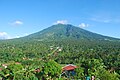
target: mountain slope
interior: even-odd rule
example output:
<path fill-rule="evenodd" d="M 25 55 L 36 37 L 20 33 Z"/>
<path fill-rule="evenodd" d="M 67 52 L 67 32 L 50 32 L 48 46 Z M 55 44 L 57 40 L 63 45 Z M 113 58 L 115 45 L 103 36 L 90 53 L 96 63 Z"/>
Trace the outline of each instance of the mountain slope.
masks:
<path fill-rule="evenodd" d="M 74 40 L 82 40 L 80 39 L 85 40 L 110 40 L 108 41 L 114 40 L 118 40 L 120 39 L 105 36 L 90 32 L 90 31 L 85 30 L 78 27 L 76 27 L 72 25 L 66 24 L 67 25 L 60 24 L 56 24 L 58 25 L 54 25 L 48 28 L 36 33 L 30 35 L 26 37 L 23 38 L 38 40 L 42 41 L 45 40 L 62 40 L 66 39 L 64 40 L 68 39 L 69 41 L 69 39 Z"/>

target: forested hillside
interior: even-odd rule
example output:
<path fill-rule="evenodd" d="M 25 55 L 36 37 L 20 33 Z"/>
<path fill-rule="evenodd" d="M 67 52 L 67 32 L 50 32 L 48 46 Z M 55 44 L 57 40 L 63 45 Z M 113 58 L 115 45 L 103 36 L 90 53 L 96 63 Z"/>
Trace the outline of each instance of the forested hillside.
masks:
<path fill-rule="evenodd" d="M 62 25 L 62 31 L 59 29 L 56 32 L 56 28 L 60 28 L 61 25 L 57 25 L 58 27 L 54 26 L 39 33 L 36 33 L 32 35 L 18 39 L 0 41 L 0 78 L 4 80 L 55 80 L 68 80 L 72 79 L 79 80 L 85 80 L 86 76 L 95 76 L 95 80 L 120 80 L 120 43 L 119 39 L 104 36 L 95 34 L 96 33 L 86 32 L 85 30 L 81 29 L 77 31 L 80 28 L 73 27 L 69 25 L 69 27 L 67 26 Z M 77 66 L 75 70 L 75 75 L 71 75 L 67 76 L 66 75 L 62 75 L 63 70 L 61 68 L 68 64 L 73 64 Z M 49 31 L 54 32 L 54 37 L 52 34 L 48 33 Z M 49 39 L 49 35 L 51 40 L 46 40 Z M 81 31 L 83 31 L 83 34 L 81 34 Z M 66 32 L 66 27 L 68 31 Z M 52 35 L 53 37 L 50 36 Z"/>
<path fill-rule="evenodd" d="M 63 39 L 67 40 L 65 39 L 72 40 L 70 39 L 77 40 L 102 40 L 113 41 L 120 40 L 120 39 L 110 37 L 106 36 L 105 36 L 91 32 L 78 27 L 74 26 L 70 24 L 56 24 L 58 25 L 53 25 L 43 30 L 36 33 L 35 33 L 23 38 L 24 39 L 29 39 L 43 41 L 47 40 L 48 41 L 52 41 L 50 40 L 54 41 L 65 40 Z"/>

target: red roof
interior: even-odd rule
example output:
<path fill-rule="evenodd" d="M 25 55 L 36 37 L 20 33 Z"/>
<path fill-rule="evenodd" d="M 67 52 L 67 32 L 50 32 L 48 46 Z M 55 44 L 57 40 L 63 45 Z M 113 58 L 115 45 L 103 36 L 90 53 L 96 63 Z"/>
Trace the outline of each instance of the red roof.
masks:
<path fill-rule="evenodd" d="M 0 72 L 1 71 L 4 69 L 0 68 Z"/>
<path fill-rule="evenodd" d="M 65 70 L 69 71 L 70 70 L 75 70 L 73 69 L 77 68 L 77 66 L 70 64 L 68 66 L 67 64 L 64 68 L 63 66 L 63 72 Z"/>

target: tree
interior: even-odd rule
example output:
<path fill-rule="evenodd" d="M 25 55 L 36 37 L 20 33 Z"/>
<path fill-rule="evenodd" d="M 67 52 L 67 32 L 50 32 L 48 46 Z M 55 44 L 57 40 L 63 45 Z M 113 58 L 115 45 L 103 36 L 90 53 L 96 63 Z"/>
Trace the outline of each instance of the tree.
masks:
<path fill-rule="evenodd" d="M 45 74 L 42 75 L 46 78 L 58 78 L 62 71 L 62 69 L 60 65 L 53 60 L 48 61 L 46 64 L 45 62 L 44 69 L 41 71 Z"/>

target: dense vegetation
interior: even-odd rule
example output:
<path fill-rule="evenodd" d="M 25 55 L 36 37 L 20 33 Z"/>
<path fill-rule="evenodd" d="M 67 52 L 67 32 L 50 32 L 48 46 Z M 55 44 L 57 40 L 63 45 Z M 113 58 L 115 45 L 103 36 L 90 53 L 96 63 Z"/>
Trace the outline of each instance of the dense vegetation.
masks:
<path fill-rule="evenodd" d="M 26 37 L 18 39 L 0 41 L 0 78 L 4 80 L 61 80 L 72 79 L 79 80 L 77 79 L 85 80 L 86 75 L 87 76 L 95 76 L 95 80 L 120 80 L 120 42 L 113 38 L 112 40 L 108 40 L 98 39 L 98 40 L 90 38 L 80 39 L 76 39 L 71 38 L 55 40 L 48 40 L 44 41 L 38 40 L 40 38 L 34 38 L 33 34 L 32 37 Z M 66 65 L 69 64 L 73 64 L 78 66 L 75 70 L 76 74 L 73 76 L 72 75 L 68 77 L 68 76 L 61 75 L 62 73 L 62 67 Z M 69 34 L 72 35 L 74 34 Z"/>
<path fill-rule="evenodd" d="M 53 80 L 58 79 L 61 73 L 63 65 L 68 64 L 74 64 L 78 66 L 79 66 L 76 70 L 76 76 L 73 77 L 76 79 L 80 79 L 84 80 L 86 75 L 94 75 L 101 80 L 119 80 L 120 78 L 120 51 L 119 46 L 120 48 L 120 43 L 118 42 L 113 42 L 103 41 L 99 42 L 91 41 L 74 41 L 70 40 L 72 41 L 65 41 L 43 42 L 39 41 L 29 42 L 22 42 L 20 43 L 16 42 L 12 42 L 12 41 L 8 43 L 6 42 L 1 42 L 0 45 L 0 61 L 2 70 L 1 71 L 1 77 L 8 78 L 13 78 L 16 80 L 24 79 L 25 80 L 29 80 L 27 79 L 34 80 L 38 80 L 42 79 L 43 75 L 46 79 L 50 80 L 50 78 L 53 78 Z M 5 68 L 1 65 L 4 64 L 9 65 L 7 66 L 9 67 Z M 46 72 L 42 73 L 43 65 L 44 67 Z M 36 72 L 35 71 L 36 69 L 40 69 L 40 71 Z M 58 48 L 62 50 L 60 52 L 58 49 Z M 53 53 L 52 55 L 49 53 Z M 16 63 L 20 62 L 19 63 L 19 64 Z M 10 74 L 11 72 L 11 76 Z"/>

